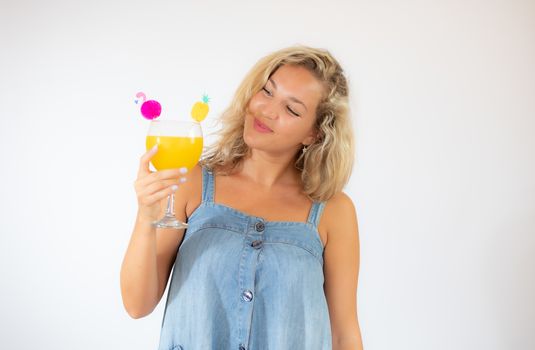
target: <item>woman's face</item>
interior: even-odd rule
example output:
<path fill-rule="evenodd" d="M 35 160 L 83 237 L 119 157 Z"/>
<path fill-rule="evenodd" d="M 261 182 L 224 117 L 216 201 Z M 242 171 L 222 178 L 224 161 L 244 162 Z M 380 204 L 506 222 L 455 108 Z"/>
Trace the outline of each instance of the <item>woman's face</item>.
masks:
<path fill-rule="evenodd" d="M 316 109 L 322 96 L 323 88 L 320 82 L 304 67 L 292 65 L 283 65 L 274 72 L 264 87 L 251 98 L 245 115 L 244 134 L 244 140 L 249 147 L 282 155 L 290 153 L 293 155 L 305 145 L 313 143 L 315 136 L 315 129 Z"/>

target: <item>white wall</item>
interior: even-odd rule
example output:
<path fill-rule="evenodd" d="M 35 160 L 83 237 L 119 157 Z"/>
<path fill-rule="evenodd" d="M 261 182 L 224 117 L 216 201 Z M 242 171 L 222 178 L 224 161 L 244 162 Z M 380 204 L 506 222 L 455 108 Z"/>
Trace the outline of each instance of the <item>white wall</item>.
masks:
<path fill-rule="evenodd" d="M 133 321 L 122 308 L 118 275 L 136 212 L 134 181 L 148 125 L 132 100 L 140 89 L 161 102 L 169 116 L 185 115 L 203 92 L 213 97 L 205 131 L 216 131 L 213 121 L 227 104 L 246 71 L 262 56 L 278 48 L 297 43 L 327 48 L 342 62 L 350 79 L 358 150 L 356 168 L 346 192 L 356 201 L 361 240 L 361 274 L 358 297 L 361 326 L 366 350 L 467 349 L 535 349 L 535 315 L 535 187 L 534 142 L 535 122 L 535 3 L 531 1 L 307 1 L 205 1 L 191 2 L 167 1 L 0 1 L 0 154 L 3 165 L 0 175 L 0 288 L 0 348 L 9 349 L 154 349 L 157 345 L 165 297 L 152 315 Z"/>

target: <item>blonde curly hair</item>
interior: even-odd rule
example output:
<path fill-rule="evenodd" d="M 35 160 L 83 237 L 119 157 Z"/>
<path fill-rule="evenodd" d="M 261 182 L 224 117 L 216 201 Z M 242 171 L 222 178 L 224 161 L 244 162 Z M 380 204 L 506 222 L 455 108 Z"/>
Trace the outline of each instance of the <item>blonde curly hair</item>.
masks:
<path fill-rule="evenodd" d="M 347 80 L 340 65 L 327 50 L 298 45 L 276 51 L 259 60 L 248 73 L 238 88 L 229 107 L 223 112 L 219 120 L 222 125 L 217 142 L 207 148 L 200 165 L 223 174 L 230 174 L 250 151 L 243 137 L 245 111 L 252 96 L 260 91 L 274 72 L 283 65 L 295 65 L 305 67 L 324 85 L 324 94 L 317 107 L 315 127 L 317 131 L 317 139 L 308 147 L 306 152 L 296 152 L 294 165 L 300 171 L 304 192 L 313 201 L 325 201 L 344 188 L 350 177 L 354 160 L 354 140 L 349 108 Z"/>

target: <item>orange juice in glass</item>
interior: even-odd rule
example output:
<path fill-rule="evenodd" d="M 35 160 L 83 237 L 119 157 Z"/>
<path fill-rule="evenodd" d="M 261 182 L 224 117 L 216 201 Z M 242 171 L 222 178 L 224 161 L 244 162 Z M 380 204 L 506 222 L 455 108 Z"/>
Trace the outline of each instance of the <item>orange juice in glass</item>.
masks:
<path fill-rule="evenodd" d="M 189 171 L 197 163 L 202 152 L 203 144 L 203 137 L 167 136 L 147 136 L 146 141 L 146 146 L 147 150 L 151 149 L 155 144 L 158 144 L 158 152 L 151 160 L 154 167 L 158 170 L 172 169 L 186 167 Z"/>
<path fill-rule="evenodd" d="M 158 143 L 158 152 L 152 157 L 151 162 L 157 171 L 169 169 L 185 168 L 189 171 L 197 164 L 202 153 L 203 145 L 203 139 L 201 127 L 199 123 L 195 121 L 161 120 L 152 120 L 146 138 L 146 149 L 148 150 Z M 182 222 L 175 217 L 174 212 L 174 194 L 168 195 L 168 202 L 166 214 L 163 218 L 152 223 L 155 226 L 159 228 L 187 228 L 187 224 Z"/>

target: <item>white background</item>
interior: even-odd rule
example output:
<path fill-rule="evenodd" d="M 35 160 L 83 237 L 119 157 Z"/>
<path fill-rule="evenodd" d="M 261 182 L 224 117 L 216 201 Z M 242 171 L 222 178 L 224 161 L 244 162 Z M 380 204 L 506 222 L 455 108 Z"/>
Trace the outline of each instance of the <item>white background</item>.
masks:
<path fill-rule="evenodd" d="M 138 90 L 162 102 L 165 117 L 187 117 L 192 104 L 206 92 L 213 98 L 205 132 L 217 131 L 216 118 L 229 103 L 238 84 L 257 59 L 286 45 L 301 44 L 325 48 L 340 60 L 349 78 L 357 147 L 356 166 L 346 191 L 354 200 L 358 213 L 361 243 L 361 271 L 358 297 L 361 328 L 366 350 L 487 349 L 535 349 L 535 138 L 535 3 L 531 1 L 275 1 L 84 1 L 0 1 L 0 153 L 2 164 L 0 187 L 0 345 L 1 349 L 156 349 L 166 296 L 152 314 L 140 320 L 131 320 L 123 308 L 119 285 L 120 265 L 133 227 L 137 204 L 133 186 L 148 124 L 140 114 L 133 97 Z"/>

